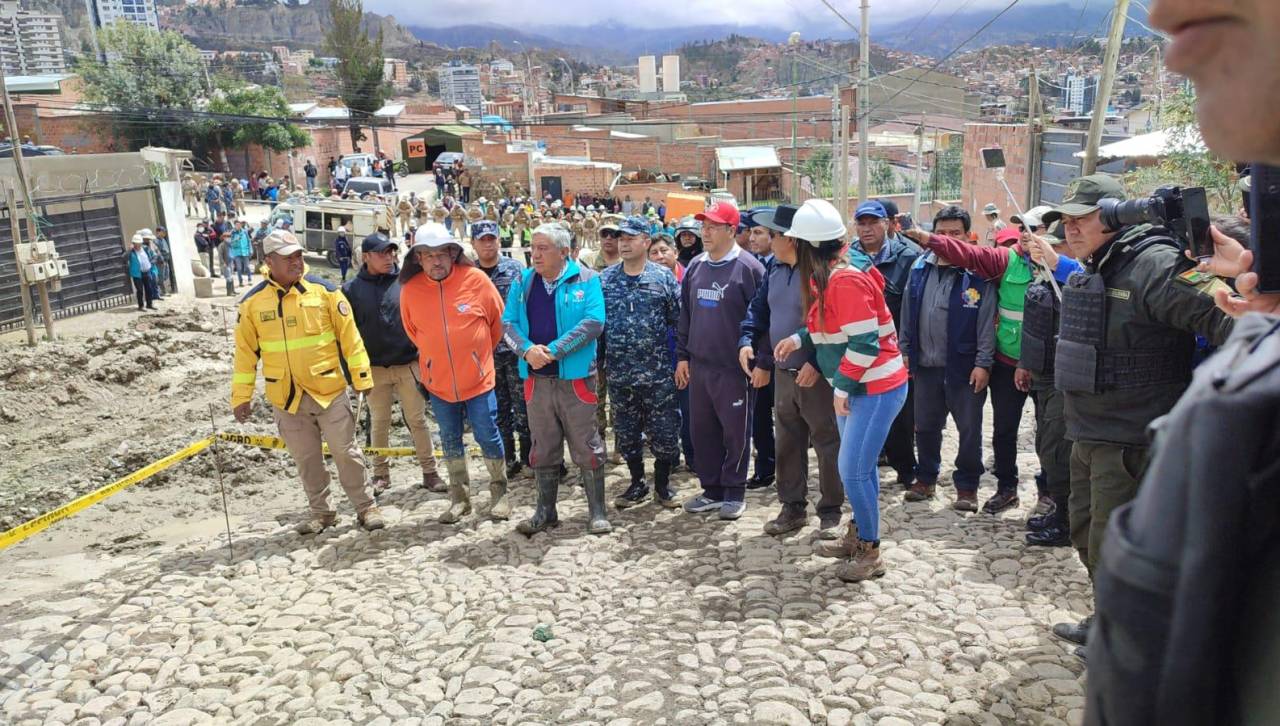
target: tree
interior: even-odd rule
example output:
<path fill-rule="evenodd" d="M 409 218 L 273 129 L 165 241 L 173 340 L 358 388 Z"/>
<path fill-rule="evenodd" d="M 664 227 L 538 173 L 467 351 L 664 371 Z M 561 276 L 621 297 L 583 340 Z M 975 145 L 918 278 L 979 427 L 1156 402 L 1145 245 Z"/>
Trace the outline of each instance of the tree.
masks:
<path fill-rule="evenodd" d="M 195 47 L 176 33 L 169 31 L 156 31 L 146 26 L 120 21 L 98 31 L 99 43 L 108 60 L 104 64 L 91 56 L 80 58 L 74 69 L 84 79 L 84 100 L 111 110 L 107 115 L 111 132 L 131 150 L 150 145 L 190 149 L 193 145 L 192 111 L 206 88 L 204 61 Z"/>
<path fill-rule="evenodd" d="M 330 0 L 330 29 L 324 43 L 327 54 L 339 59 L 335 70 L 339 81 L 339 94 L 350 113 L 350 133 L 354 149 L 365 138 L 361 131 L 362 123 L 373 119 L 373 114 L 382 107 L 390 92 L 389 85 L 383 81 L 383 34 L 380 28 L 375 39 L 371 39 L 365 29 L 362 0 Z"/>
<path fill-rule="evenodd" d="M 410 77 L 408 84 L 408 89 L 414 93 L 418 93 L 422 91 L 423 85 L 421 78 L 417 75 L 414 75 Z"/>
<path fill-rule="evenodd" d="M 1166 149 L 1156 165 L 1134 170 L 1125 175 L 1124 182 L 1131 196 L 1147 196 L 1155 189 L 1162 186 L 1204 187 L 1214 210 L 1226 213 L 1235 212 L 1239 205 L 1235 182 L 1236 178 L 1235 165 L 1209 152 L 1200 137 L 1195 112 L 1195 94 L 1185 90 L 1166 100 L 1160 111 L 1162 126 L 1168 135 Z"/>
<path fill-rule="evenodd" d="M 232 82 L 223 84 L 213 95 L 207 106 L 207 113 L 214 115 L 205 122 L 204 130 L 217 140 L 224 170 L 229 171 L 225 147 L 244 148 L 252 143 L 273 151 L 284 152 L 310 144 L 310 136 L 290 121 L 290 109 L 284 94 L 279 88 L 268 86 L 250 86 Z M 274 118 L 282 121 L 257 120 L 265 118 Z"/>
<path fill-rule="evenodd" d="M 895 191 L 896 179 L 892 166 L 889 162 L 883 159 L 870 159 L 868 166 L 868 185 L 870 193 L 885 194 L 890 194 Z"/>

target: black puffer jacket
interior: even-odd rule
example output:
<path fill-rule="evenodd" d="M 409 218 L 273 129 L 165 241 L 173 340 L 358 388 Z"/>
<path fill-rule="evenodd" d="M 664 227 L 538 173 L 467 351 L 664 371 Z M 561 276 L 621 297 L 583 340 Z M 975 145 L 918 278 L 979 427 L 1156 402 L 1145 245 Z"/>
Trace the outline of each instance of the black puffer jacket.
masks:
<path fill-rule="evenodd" d="M 354 317 L 373 366 L 387 367 L 417 362 L 418 351 L 404 331 L 400 310 L 400 285 L 397 278 L 400 269 L 394 267 L 390 273 L 383 275 L 371 274 L 363 264 L 355 277 L 346 283 L 342 289 L 353 309 Z"/>

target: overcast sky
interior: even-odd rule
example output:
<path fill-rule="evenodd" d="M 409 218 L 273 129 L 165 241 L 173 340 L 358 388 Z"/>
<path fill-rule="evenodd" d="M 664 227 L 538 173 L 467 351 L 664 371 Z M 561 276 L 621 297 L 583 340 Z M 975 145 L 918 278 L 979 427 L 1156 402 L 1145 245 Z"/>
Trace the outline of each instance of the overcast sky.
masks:
<path fill-rule="evenodd" d="M 477 23 L 496 23 L 509 26 L 561 24 L 584 25 L 612 21 L 617 24 L 645 27 L 669 27 L 677 25 L 711 25 L 715 24 L 809 26 L 816 23 L 841 22 L 818 0 L 642 0 L 620 3 L 603 0 L 536 0 L 430 0 L 365 0 L 365 10 L 395 15 L 398 20 L 408 24 L 444 27 Z M 871 0 L 872 25 L 925 14 L 935 7 L 932 17 L 943 17 L 955 10 L 958 0 Z M 855 25 L 858 21 L 859 4 L 857 0 L 831 0 L 831 4 Z M 997 10 L 1009 4 L 1009 0 L 972 0 L 964 4 L 966 11 Z M 1072 5 L 1081 5 L 1088 0 L 1023 0 L 1022 5 L 1066 2 Z"/>

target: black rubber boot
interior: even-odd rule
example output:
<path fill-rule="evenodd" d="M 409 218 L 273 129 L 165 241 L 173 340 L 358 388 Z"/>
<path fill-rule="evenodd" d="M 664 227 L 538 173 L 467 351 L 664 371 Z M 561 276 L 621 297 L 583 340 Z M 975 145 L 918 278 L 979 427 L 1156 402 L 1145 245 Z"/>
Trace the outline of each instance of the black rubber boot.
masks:
<path fill-rule="evenodd" d="M 516 528 L 519 533 L 530 536 L 559 525 L 556 507 L 560 477 L 555 468 L 539 468 L 534 470 L 538 493 L 534 513 L 532 517 L 519 523 Z"/>
<path fill-rule="evenodd" d="M 1054 497 L 1054 510 L 1046 514 L 1032 517 L 1027 520 L 1026 529 L 1031 532 L 1040 531 L 1052 526 L 1063 528 L 1068 528 L 1068 496 Z"/>
<path fill-rule="evenodd" d="M 631 483 L 626 492 L 614 500 L 615 506 L 619 509 L 624 509 L 641 504 L 647 499 L 649 491 L 647 483 L 644 479 L 644 466 L 643 459 L 627 460 L 631 478 Z"/>
<path fill-rule="evenodd" d="M 665 508 L 678 508 L 680 504 L 675 497 L 675 493 L 670 484 L 670 476 L 673 466 L 673 462 L 662 460 L 656 460 L 654 467 L 654 496 L 656 501 Z"/>
<path fill-rule="evenodd" d="M 587 494 L 588 508 L 588 519 L 587 532 L 591 534 L 605 534 L 611 532 L 612 528 L 607 518 L 604 489 L 604 475 L 603 468 L 589 469 L 580 467 L 580 476 Z"/>
<path fill-rule="evenodd" d="M 519 460 L 523 467 L 530 467 L 530 457 L 532 446 L 531 438 L 529 434 L 519 434 L 518 438 L 519 444 Z"/>

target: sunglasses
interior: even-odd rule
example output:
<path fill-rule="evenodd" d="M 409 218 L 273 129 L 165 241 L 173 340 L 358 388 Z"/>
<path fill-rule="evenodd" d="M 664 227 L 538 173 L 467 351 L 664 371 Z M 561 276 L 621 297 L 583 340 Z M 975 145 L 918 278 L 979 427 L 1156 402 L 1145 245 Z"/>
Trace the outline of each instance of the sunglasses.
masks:
<path fill-rule="evenodd" d="M 1018 226 L 1019 231 L 1024 232 L 1038 232 L 1043 230 L 1044 226 L 1027 227 L 1027 226 L 1020 224 Z"/>
<path fill-rule="evenodd" d="M 600 234 L 602 238 L 620 238 L 622 235 L 620 231 L 616 230 L 603 230 Z"/>

